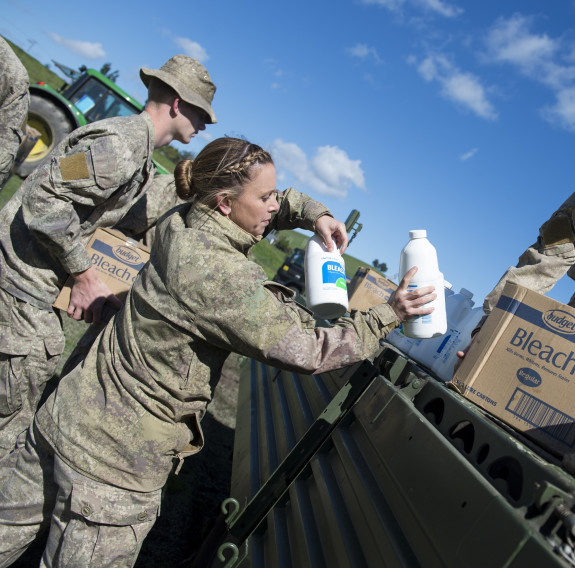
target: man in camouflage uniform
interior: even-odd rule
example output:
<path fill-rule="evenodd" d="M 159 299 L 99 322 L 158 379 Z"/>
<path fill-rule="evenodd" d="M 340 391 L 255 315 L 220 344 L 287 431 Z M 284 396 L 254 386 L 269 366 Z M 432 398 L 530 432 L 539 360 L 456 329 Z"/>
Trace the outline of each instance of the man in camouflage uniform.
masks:
<path fill-rule="evenodd" d="M 171 205 L 165 199 L 167 183 L 154 183 L 155 167 L 152 161 L 153 150 L 176 140 L 186 143 L 207 124 L 216 121 L 211 105 L 215 89 L 206 69 L 198 62 L 181 54 L 172 58 L 158 70 L 141 69 L 141 78 L 148 88 L 148 100 L 144 111 L 137 115 L 107 119 L 84 126 L 74 131 L 59 144 L 44 163 L 31 174 L 0 213 L 0 455 L 13 449 L 30 424 L 46 383 L 53 374 L 65 344 L 60 318 L 51 307 L 68 274 L 74 279 L 68 316 L 98 324 L 105 302 L 117 307 L 120 303 L 98 276 L 84 247 L 97 227 L 114 227 L 135 206 L 148 212 L 148 206 L 156 211 L 143 216 L 143 225 L 153 223 L 162 205 Z"/>
<path fill-rule="evenodd" d="M 225 359 L 231 350 L 299 373 L 323 373 L 371 357 L 379 350 L 379 340 L 400 323 L 393 307 L 383 303 L 364 313 L 354 312 L 330 328 L 316 327 L 315 320 L 307 310 L 294 302 L 291 291 L 267 279 L 263 268 L 247 259 L 250 248 L 260 240 L 209 206 L 186 204 L 177 207 L 159 223 L 152 257 L 135 282 L 122 309 L 100 335 L 84 362 L 61 380 L 56 390 L 38 411 L 25 446 L 19 448 L 16 469 L 7 466 L 6 457 L 0 464 L 3 484 L 0 488 L 0 567 L 7 566 L 24 551 L 52 510 L 52 524 L 43 558 L 47 566 L 57 557 L 62 566 L 131 566 L 159 512 L 162 489 L 172 469 L 205 444 L 200 422 L 213 395 Z M 279 196 L 277 212 L 268 228 L 293 228 L 314 229 L 325 238 L 341 230 L 341 223 L 330 217 L 325 206 L 292 189 Z M 407 296 L 407 283 L 401 283 L 397 296 Z"/>
<path fill-rule="evenodd" d="M 566 273 L 570 278 L 575 279 L 575 192 L 559 208 L 539 229 L 539 236 L 536 242 L 527 249 L 520 257 L 516 266 L 508 268 L 492 291 L 484 299 L 483 310 L 485 314 L 472 332 L 472 338 L 477 334 L 495 307 L 507 282 L 513 282 L 545 295 Z M 468 351 L 471 343 L 458 353 L 459 360 L 455 365 L 456 370 Z M 575 292 L 570 299 L 568 305 L 575 306 Z"/>
<path fill-rule="evenodd" d="M 571 279 L 575 279 L 575 213 L 575 192 L 559 208 L 540 228 L 538 240 L 521 255 L 516 266 L 508 269 L 493 290 L 486 296 L 483 307 L 485 314 L 489 315 L 497 303 L 506 282 L 513 282 L 544 295 L 567 273 Z M 569 305 L 575 306 L 575 293 L 569 301 Z"/>
<path fill-rule="evenodd" d="M 23 138 L 23 129 L 26 123 L 29 103 L 29 76 L 24 66 L 6 41 L 0 36 L 0 191 L 8 179 L 19 147 Z"/>

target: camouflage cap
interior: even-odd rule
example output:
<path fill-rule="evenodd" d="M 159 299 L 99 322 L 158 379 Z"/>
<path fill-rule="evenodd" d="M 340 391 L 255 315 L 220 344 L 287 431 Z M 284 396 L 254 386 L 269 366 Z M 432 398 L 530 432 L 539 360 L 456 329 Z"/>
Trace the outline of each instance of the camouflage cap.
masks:
<path fill-rule="evenodd" d="M 158 70 L 144 68 L 140 68 L 140 76 L 147 88 L 152 77 L 156 77 L 174 89 L 181 98 L 186 102 L 202 109 L 209 115 L 211 123 L 216 123 L 217 119 L 212 109 L 211 104 L 216 88 L 204 66 L 193 58 L 183 55 L 176 55 L 171 58 Z"/>

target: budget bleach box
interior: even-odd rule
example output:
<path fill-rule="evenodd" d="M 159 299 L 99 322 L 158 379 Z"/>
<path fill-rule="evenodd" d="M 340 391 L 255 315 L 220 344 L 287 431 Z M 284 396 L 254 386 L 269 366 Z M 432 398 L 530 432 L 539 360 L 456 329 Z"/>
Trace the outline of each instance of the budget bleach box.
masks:
<path fill-rule="evenodd" d="M 398 286 L 386 278 L 373 269 L 364 267 L 359 267 L 348 288 L 349 304 L 349 309 L 354 310 L 364 311 L 376 305 L 387 301 Z"/>
<path fill-rule="evenodd" d="M 564 457 L 575 452 L 575 309 L 513 283 L 507 283 L 497 305 L 473 341 L 467 354 L 451 382 L 466 398 L 480 406 L 556 455 Z"/>
<path fill-rule="evenodd" d="M 86 249 L 91 258 L 92 265 L 96 270 L 101 279 L 120 300 L 124 301 L 127 294 L 138 273 L 149 259 L 150 249 L 125 237 L 121 232 L 110 229 L 98 228 L 88 242 Z M 67 310 L 70 301 L 71 287 L 73 283 L 73 278 L 69 277 L 53 305 L 56 309 Z"/>

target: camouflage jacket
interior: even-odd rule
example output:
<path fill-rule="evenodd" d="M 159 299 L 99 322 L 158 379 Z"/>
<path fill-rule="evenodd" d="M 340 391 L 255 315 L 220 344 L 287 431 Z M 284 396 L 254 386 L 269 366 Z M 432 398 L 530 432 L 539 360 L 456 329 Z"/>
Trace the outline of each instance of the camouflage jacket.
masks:
<path fill-rule="evenodd" d="M 153 243 L 157 221 L 165 212 L 177 205 L 182 205 L 186 201 L 178 197 L 175 187 L 175 182 L 173 174 L 156 174 L 151 185 L 142 197 L 140 197 L 115 226 L 113 227 L 134 240 L 139 241 L 151 248 Z"/>
<path fill-rule="evenodd" d="M 154 144 L 154 128 L 150 117 L 145 111 L 138 115 L 112 118 L 89 124 L 74 131 L 61 142 L 44 163 L 32 173 L 0 212 L 0 287 L 14 296 L 43 309 L 49 310 L 68 274 L 83 271 L 91 266 L 91 260 L 84 246 L 97 227 L 113 227 L 148 190 L 152 185 L 155 169 L 152 159 Z"/>
<path fill-rule="evenodd" d="M 18 149 L 23 137 L 23 129 L 26 122 L 29 103 L 29 76 L 24 66 L 6 41 L 0 36 L 0 189 L 8 179 Z"/>
<path fill-rule="evenodd" d="M 101 334 L 82 365 L 61 379 L 58 388 L 37 414 L 36 423 L 57 453 L 75 469 L 98 480 L 136 491 L 151 491 L 163 486 L 176 460 L 200 450 L 204 443 L 200 421 L 211 398 L 227 355 L 233 351 L 283 368 L 310 374 L 340 368 L 376 354 L 380 340 L 397 325 L 397 318 L 387 303 L 339 320 L 333 328 L 316 327 L 314 318 L 306 309 L 295 303 L 290 290 L 268 280 L 262 268 L 246 257 L 257 239 L 217 212 L 187 204 L 174 209 L 159 223 L 150 262 L 145 266 L 130 291 L 125 306 Z M 272 228 L 291 226 L 311 229 L 316 218 L 327 211 L 322 205 L 290 189 L 283 198 Z"/>

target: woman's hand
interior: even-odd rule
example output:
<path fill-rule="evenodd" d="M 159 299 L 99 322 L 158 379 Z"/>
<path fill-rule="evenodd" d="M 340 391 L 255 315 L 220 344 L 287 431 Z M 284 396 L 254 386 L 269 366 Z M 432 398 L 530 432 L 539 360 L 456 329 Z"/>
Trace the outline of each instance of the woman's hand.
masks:
<path fill-rule="evenodd" d="M 341 254 L 346 250 L 348 243 L 348 234 L 344 223 L 335 219 L 328 215 L 323 215 L 316 220 L 315 225 L 315 231 L 323 240 L 329 252 L 333 252 L 335 248 L 333 243 L 334 241 Z"/>
<path fill-rule="evenodd" d="M 405 321 L 411 317 L 429 314 L 434 311 L 433 307 L 425 306 L 430 302 L 436 299 L 437 295 L 433 286 L 427 286 L 410 290 L 408 287 L 411 280 L 417 271 L 417 267 L 412 267 L 405 275 L 398 287 L 392 295 L 388 303 L 392 308 L 401 322 Z"/>

